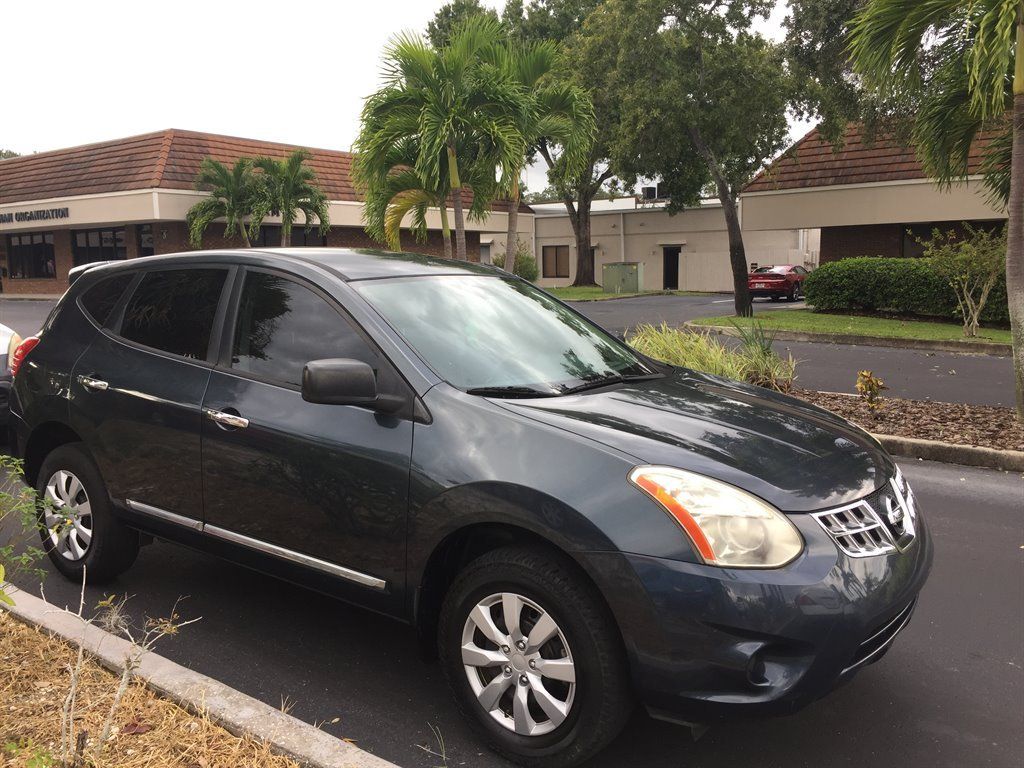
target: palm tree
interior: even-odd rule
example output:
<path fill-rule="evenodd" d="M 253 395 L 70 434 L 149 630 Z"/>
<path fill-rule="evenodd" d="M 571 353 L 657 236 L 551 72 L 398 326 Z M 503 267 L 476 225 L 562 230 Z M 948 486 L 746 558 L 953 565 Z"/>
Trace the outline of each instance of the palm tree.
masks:
<path fill-rule="evenodd" d="M 262 173 L 256 174 L 254 217 L 262 218 L 270 214 L 281 215 L 281 247 L 290 247 L 292 230 L 299 211 L 304 215 L 306 232 L 311 231 L 316 220 L 321 235 L 326 235 L 330 230 L 329 203 L 326 195 L 318 185 L 314 171 L 305 164 L 311 155 L 300 148 L 282 160 L 266 157 L 257 158 L 253 165 Z"/>
<path fill-rule="evenodd" d="M 995 132 L 995 140 L 988 145 L 984 168 L 986 183 L 995 199 L 1008 204 L 1006 277 L 1013 348 L 1018 418 L 1024 422 L 1024 1 L 1015 0 L 869 0 L 854 20 L 851 33 L 851 50 L 855 68 L 873 88 L 890 97 L 908 97 L 909 102 L 919 104 L 913 127 L 913 141 L 927 170 L 945 185 L 966 177 L 968 151 L 981 132 Z"/>
<path fill-rule="evenodd" d="M 555 71 L 559 50 L 553 41 L 536 41 L 530 43 L 498 47 L 494 52 L 496 62 L 508 76 L 521 86 L 528 101 L 527 108 L 517 110 L 513 115 L 524 143 L 531 153 L 542 144 L 562 146 L 562 159 L 559 169 L 568 179 L 580 173 L 587 161 L 587 153 L 593 141 L 595 126 L 592 102 L 584 90 L 556 76 Z M 520 179 L 528 157 L 525 153 L 518 156 L 519 163 L 510 169 L 505 183 L 510 205 L 507 230 L 505 264 L 514 264 L 518 242 L 518 211 L 521 194 Z"/>
<path fill-rule="evenodd" d="M 402 221 L 411 213 L 412 217 L 411 229 L 417 242 L 423 242 L 427 236 L 427 212 L 433 206 L 440 210 L 445 258 L 451 258 L 451 237 L 446 204 L 447 183 L 442 183 L 431 189 L 427 189 L 413 167 L 418 151 L 418 142 L 413 138 L 407 138 L 385 149 L 382 156 L 360 148 L 353 163 L 353 180 L 364 198 L 363 216 L 366 223 L 365 229 L 371 237 L 386 244 L 392 250 L 401 251 L 400 233 Z M 360 142 L 369 131 L 365 123 Z"/>
<path fill-rule="evenodd" d="M 195 184 L 196 188 L 210 193 L 208 197 L 192 206 L 186 214 L 190 241 L 194 248 L 201 248 L 203 235 L 210 224 L 219 219 L 225 219 L 225 237 L 230 239 L 239 233 L 246 248 L 251 247 L 245 221 L 253 212 L 253 161 L 248 158 L 238 159 L 230 169 L 220 162 L 208 157 L 202 160 Z M 255 228 L 259 226 L 260 218 L 254 218 Z"/>
<path fill-rule="evenodd" d="M 505 175 L 511 167 L 519 167 L 525 148 L 514 114 L 525 107 L 522 88 L 483 57 L 484 52 L 499 45 L 501 26 L 491 18 L 471 18 L 451 39 L 447 47 L 437 51 L 417 35 L 403 34 L 393 40 L 386 49 L 384 66 L 385 86 L 366 101 L 363 112 L 363 127 L 356 147 L 361 155 L 367 153 L 365 163 L 379 179 L 390 146 L 414 137 L 418 144 L 413 166 L 425 190 L 446 188 L 454 214 L 456 259 L 466 260 L 464 188 L 473 191 L 473 206 L 477 211 L 497 189 L 493 179 L 497 168 Z"/>

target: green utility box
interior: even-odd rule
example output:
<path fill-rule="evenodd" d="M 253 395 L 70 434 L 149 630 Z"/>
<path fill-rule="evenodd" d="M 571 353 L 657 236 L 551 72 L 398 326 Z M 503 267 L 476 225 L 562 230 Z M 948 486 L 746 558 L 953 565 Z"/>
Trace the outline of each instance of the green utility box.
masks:
<path fill-rule="evenodd" d="M 643 264 L 639 262 L 614 262 L 604 264 L 602 268 L 602 286 L 605 293 L 615 294 L 626 293 L 640 293 L 643 286 Z"/>

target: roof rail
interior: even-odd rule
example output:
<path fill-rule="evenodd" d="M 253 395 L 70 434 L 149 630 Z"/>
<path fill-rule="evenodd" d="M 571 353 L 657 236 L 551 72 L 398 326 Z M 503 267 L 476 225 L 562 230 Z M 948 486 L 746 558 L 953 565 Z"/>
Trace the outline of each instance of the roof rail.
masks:
<path fill-rule="evenodd" d="M 68 280 L 69 286 L 71 285 L 88 270 L 97 267 L 108 264 L 115 263 L 114 259 L 113 260 L 100 261 L 93 262 L 77 266 L 70 269 L 68 275 Z"/>

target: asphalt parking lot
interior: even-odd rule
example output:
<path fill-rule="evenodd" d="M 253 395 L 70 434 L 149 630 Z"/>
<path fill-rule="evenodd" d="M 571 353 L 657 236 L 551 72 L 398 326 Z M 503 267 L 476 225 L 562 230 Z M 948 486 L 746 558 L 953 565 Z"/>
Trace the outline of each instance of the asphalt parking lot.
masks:
<path fill-rule="evenodd" d="M 1024 480 L 1018 475 L 921 462 L 904 462 L 903 468 L 912 482 L 936 543 L 935 566 L 913 621 L 881 663 L 865 669 L 849 684 L 795 716 L 712 727 L 697 743 L 684 728 L 651 720 L 640 710 L 612 746 L 590 765 L 594 768 L 664 768 L 693 765 L 705 768 L 892 765 L 913 768 L 984 766 L 1018 768 L 1024 754 L 1024 622 L 1021 563 L 1024 538 Z M 161 646 L 160 652 L 178 662 L 217 678 L 277 707 L 285 700 L 294 703 L 293 714 L 407 768 L 434 768 L 443 762 L 423 749 L 440 750 L 432 726 L 443 736 L 448 767 L 503 768 L 509 764 L 483 750 L 456 713 L 438 667 L 421 663 L 410 628 L 305 590 L 167 543 L 145 547 L 134 567 L 106 590 L 133 595 L 130 609 L 137 617 L 163 615 L 180 595 L 185 595 L 181 615 L 203 619 Z M 46 598 L 61 605 L 77 603 L 77 588 L 54 574 L 45 581 Z M 89 600 L 95 602 L 103 592 L 89 588 Z"/>
<path fill-rule="evenodd" d="M 782 353 L 790 353 L 799 361 L 797 384 L 802 388 L 853 393 L 858 370 L 869 368 L 886 381 L 889 396 L 975 404 L 1013 406 L 1012 361 L 1008 358 L 979 355 L 935 353 L 916 350 L 848 345 L 777 342 L 776 347 Z M 677 325 L 694 318 L 730 313 L 732 297 L 719 294 L 703 295 L 660 295 L 573 304 L 578 310 L 611 331 L 621 333 L 641 323 Z M 53 306 L 53 301 L 34 301 L 3 298 L 0 302 L 0 322 L 11 327 L 24 336 L 36 332 Z M 783 311 L 804 306 L 803 302 L 790 303 L 756 300 L 756 312 Z"/>

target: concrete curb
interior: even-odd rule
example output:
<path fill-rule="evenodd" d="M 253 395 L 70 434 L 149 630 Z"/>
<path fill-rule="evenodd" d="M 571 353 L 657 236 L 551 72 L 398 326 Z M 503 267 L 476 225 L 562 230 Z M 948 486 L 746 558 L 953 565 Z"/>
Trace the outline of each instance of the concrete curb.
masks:
<path fill-rule="evenodd" d="M 194 713 L 203 712 L 234 735 L 248 734 L 269 743 L 275 750 L 310 768 L 399 768 L 394 764 L 377 757 L 213 679 L 181 666 L 153 653 L 145 653 L 136 674 L 152 690 Z M 16 603 L 13 607 L 0 606 L 18 619 L 71 642 L 83 641 L 85 650 L 104 666 L 120 674 L 130 646 L 128 642 L 22 590 L 8 585 L 7 590 Z"/>
<path fill-rule="evenodd" d="M 993 342 L 968 342 L 903 339 L 845 334 L 829 334 L 789 331 L 769 329 L 777 341 L 788 341 L 872 346 L 911 349 L 962 354 L 976 354 L 1007 357 L 1012 355 L 1012 347 L 1008 344 Z M 682 325 L 688 330 L 710 332 L 721 335 L 738 336 L 737 328 L 726 326 L 711 326 L 687 322 Z"/>
<path fill-rule="evenodd" d="M 1024 472 L 1024 451 L 999 450 L 983 447 L 952 444 L 939 441 L 880 434 L 875 434 L 874 437 L 891 453 L 897 456 L 970 466 L 1017 472 Z"/>

